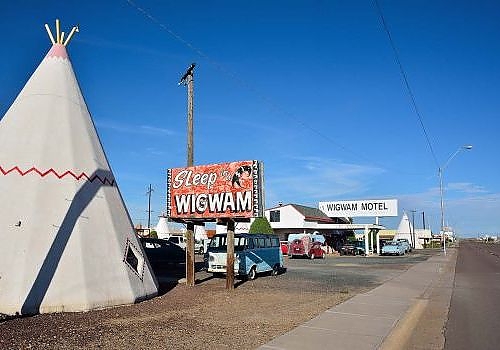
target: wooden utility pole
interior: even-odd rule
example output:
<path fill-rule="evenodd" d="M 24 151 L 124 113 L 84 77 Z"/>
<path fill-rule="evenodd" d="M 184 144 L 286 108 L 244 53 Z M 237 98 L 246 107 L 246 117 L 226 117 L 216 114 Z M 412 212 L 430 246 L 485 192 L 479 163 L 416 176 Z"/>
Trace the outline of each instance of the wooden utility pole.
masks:
<path fill-rule="evenodd" d="M 234 234 L 235 227 L 235 223 L 233 219 L 228 219 L 227 224 L 227 248 L 226 271 L 226 289 L 230 290 L 234 290 L 234 278 L 235 274 L 234 269 L 234 248 L 235 232 Z"/>
<path fill-rule="evenodd" d="M 149 235 L 151 233 L 150 231 L 151 211 L 151 195 L 154 190 L 153 191 L 152 186 L 153 185 L 149 184 L 149 187 L 147 192 L 145 193 L 148 194 L 148 222 L 147 226 L 149 231 Z"/>
<path fill-rule="evenodd" d="M 411 210 L 412 214 L 412 236 L 413 244 L 412 248 L 415 249 L 416 247 L 416 240 L 415 242 L 416 237 L 415 230 L 415 214 L 416 210 Z"/>
<path fill-rule="evenodd" d="M 195 63 L 192 63 L 180 80 L 179 85 L 184 85 L 188 87 L 188 94 L 187 99 L 188 105 L 187 116 L 188 114 L 187 133 L 187 166 L 190 167 L 194 165 L 193 128 L 193 72 L 195 67 Z M 195 286 L 195 275 L 194 236 L 194 222 L 188 220 L 186 230 L 186 285 L 191 286 Z"/>

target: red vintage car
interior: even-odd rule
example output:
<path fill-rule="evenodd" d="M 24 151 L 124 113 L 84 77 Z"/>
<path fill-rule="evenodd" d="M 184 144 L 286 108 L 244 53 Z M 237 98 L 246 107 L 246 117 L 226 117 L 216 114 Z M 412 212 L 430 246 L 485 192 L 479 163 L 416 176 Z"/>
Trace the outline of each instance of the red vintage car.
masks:
<path fill-rule="evenodd" d="M 309 248 L 311 242 L 308 236 L 305 236 L 300 239 L 294 239 L 294 240 L 290 242 L 289 252 L 288 253 L 291 258 L 308 256 Z"/>
<path fill-rule="evenodd" d="M 319 242 L 314 242 L 312 246 L 310 248 L 308 256 L 312 259 L 319 258 L 324 259 L 326 254 L 322 248 L 322 244 Z"/>
<path fill-rule="evenodd" d="M 280 241 L 280 245 L 282 254 L 284 255 L 288 255 L 289 248 L 288 243 L 288 241 Z"/>
<path fill-rule="evenodd" d="M 290 244 L 289 254 L 292 258 L 296 256 L 307 257 L 311 259 L 320 258 L 325 258 L 325 253 L 322 248 L 322 244 L 319 242 L 312 242 L 308 236 L 306 236 L 301 239 L 297 239 L 293 240 Z"/>

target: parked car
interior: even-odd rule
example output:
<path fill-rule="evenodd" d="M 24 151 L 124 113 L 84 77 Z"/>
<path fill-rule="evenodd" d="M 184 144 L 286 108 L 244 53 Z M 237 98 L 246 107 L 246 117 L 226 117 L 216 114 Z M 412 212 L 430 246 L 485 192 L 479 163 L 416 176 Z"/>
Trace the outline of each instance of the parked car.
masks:
<path fill-rule="evenodd" d="M 392 241 L 391 242 L 384 245 L 381 250 L 381 255 L 398 255 L 400 256 L 405 254 L 405 249 L 403 245 L 401 243 Z"/>
<path fill-rule="evenodd" d="M 322 248 L 322 244 L 319 242 L 315 242 L 311 247 L 308 254 L 311 260 L 318 258 L 324 259 L 326 255 L 323 249 Z"/>
<path fill-rule="evenodd" d="M 234 272 L 236 276 L 243 279 L 254 280 L 259 273 L 269 272 L 273 275 L 277 275 L 285 271 L 283 256 L 278 235 L 253 233 L 254 234 L 243 233 L 234 235 L 234 250 L 235 254 L 234 265 Z M 207 264 L 207 271 L 211 272 L 215 275 L 227 272 L 227 234 L 216 234 L 211 240 L 204 258 Z"/>
<path fill-rule="evenodd" d="M 306 235 L 305 235 L 300 238 L 293 239 L 290 243 L 288 254 L 291 258 L 298 257 L 310 257 L 309 252 L 313 244 L 312 240 L 311 240 L 310 236 Z"/>
<path fill-rule="evenodd" d="M 340 255 L 365 255 L 365 249 L 364 242 L 362 241 L 355 241 L 353 242 L 347 243 L 341 246 L 339 251 Z"/>
<path fill-rule="evenodd" d="M 394 241 L 401 243 L 405 249 L 405 253 L 411 252 L 412 250 L 412 248 L 408 240 L 406 239 L 401 239 L 401 238 Z"/>
<path fill-rule="evenodd" d="M 186 248 L 186 238 L 183 236 L 176 235 L 174 236 L 170 236 L 168 239 L 168 241 L 174 244 L 175 244 L 185 250 Z"/>
<path fill-rule="evenodd" d="M 201 241 L 195 240 L 195 245 L 194 250 L 195 248 L 195 254 L 204 254 L 204 245 L 203 241 Z"/>
<path fill-rule="evenodd" d="M 166 240 L 161 239 L 149 238 L 140 238 L 140 241 L 143 247 L 147 257 L 151 264 L 153 268 L 160 268 L 166 265 L 171 264 L 185 263 L 185 251 L 178 246 Z"/>
<path fill-rule="evenodd" d="M 288 255 L 289 248 L 289 244 L 288 241 L 280 241 L 280 245 L 281 249 L 283 255 Z"/>
<path fill-rule="evenodd" d="M 186 249 L 187 241 L 185 237 L 176 235 L 174 236 L 169 236 L 168 241 L 180 247 L 184 250 Z M 194 244 L 195 244 L 194 248 L 195 254 L 203 254 L 204 252 L 204 245 L 202 241 L 197 241 L 196 239 Z"/>

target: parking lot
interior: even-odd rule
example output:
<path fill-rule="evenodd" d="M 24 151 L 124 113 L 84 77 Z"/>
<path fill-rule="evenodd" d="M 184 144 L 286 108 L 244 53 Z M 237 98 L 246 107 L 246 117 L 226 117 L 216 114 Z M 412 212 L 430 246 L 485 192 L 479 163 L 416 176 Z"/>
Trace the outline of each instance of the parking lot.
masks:
<path fill-rule="evenodd" d="M 81 313 L 54 314 L 8 320 L 0 323 L 0 348 L 48 348 L 59 349 L 88 348 L 118 349 L 128 347 L 146 349 L 253 349 L 286 332 L 333 306 L 346 300 L 356 294 L 370 289 L 396 276 L 414 264 L 426 259 L 438 251 L 426 250 L 399 257 L 328 256 L 325 260 L 290 259 L 286 258 L 287 272 L 278 276 L 259 276 L 255 281 L 237 281 L 235 291 L 226 291 L 224 278 L 215 278 L 202 269 L 201 256 L 197 256 L 196 286 L 190 288 L 176 282 L 184 275 L 184 266 L 171 266 L 158 272 L 161 289 L 160 297 L 133 305 Z"/>

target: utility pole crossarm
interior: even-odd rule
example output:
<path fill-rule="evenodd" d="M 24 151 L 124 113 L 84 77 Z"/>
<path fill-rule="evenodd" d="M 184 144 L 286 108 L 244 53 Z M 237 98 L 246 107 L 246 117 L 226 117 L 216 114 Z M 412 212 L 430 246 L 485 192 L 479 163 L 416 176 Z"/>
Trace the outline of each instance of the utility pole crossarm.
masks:
<path fill-rule="evenodd" d="M 194 69 L 196 65 L 195 63 L 192 63 L 185 73 L 181 78 L 178 84 L 179 85 L 187 85 L 188 81 L 188 78 L 190 75 L 192 79 Z"/>

